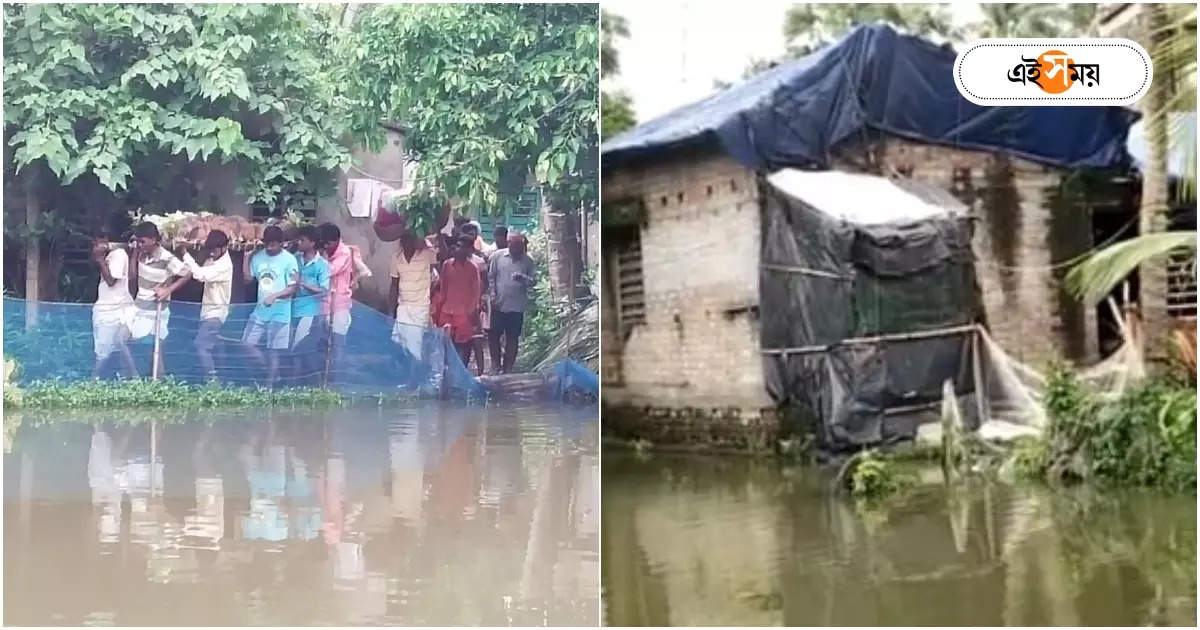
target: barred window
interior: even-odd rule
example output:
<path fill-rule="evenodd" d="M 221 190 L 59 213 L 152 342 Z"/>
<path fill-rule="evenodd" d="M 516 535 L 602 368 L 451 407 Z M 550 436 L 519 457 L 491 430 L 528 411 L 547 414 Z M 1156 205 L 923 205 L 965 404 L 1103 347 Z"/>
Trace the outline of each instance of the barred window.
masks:
<path fill-rule="evenodd" d="M 617 240 L 616 256 L 617 293 L 619 322 L 623 331 L 634 325 L 645 322 L 645 298 L 643 276 L 642 256 L 639 232 L 635 227 Z"/>

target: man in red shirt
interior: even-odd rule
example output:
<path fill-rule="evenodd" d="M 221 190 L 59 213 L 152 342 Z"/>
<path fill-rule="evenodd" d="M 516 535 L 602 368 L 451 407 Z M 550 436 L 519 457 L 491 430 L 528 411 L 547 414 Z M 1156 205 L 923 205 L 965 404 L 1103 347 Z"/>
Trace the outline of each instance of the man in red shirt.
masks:
<path fill-rule="evenodd" d="M 456 239 L 450 239 L 452 257 L 443 263 L 440 276 L 441 286 L 441 320 L 438 325 L 450 327 L 449 335 L 464 363 L 468 363 L 473 345 L 472 341 L 478 328 L 482 286 L 478 267 L 471 259 L 474 244 L 470 238 L 460 236 Z"/>
<path fill-rule="evenodd" d="M 318 227 L 318 236 L 323 244 L 324 254 L 330 265 L 330 289 L 324 301 L 323 313 L 327 318 L 331 333 L 331 357 L 330 361 L 333 374 L 328 377 L 332 380 L 339 371 L 347 333 L 351 323 L 352 297 L 353 288 L 357 280 L 353 253 L 350 247 L 342 242 L 340 229 L 332 223 L 324 223 Z"/>

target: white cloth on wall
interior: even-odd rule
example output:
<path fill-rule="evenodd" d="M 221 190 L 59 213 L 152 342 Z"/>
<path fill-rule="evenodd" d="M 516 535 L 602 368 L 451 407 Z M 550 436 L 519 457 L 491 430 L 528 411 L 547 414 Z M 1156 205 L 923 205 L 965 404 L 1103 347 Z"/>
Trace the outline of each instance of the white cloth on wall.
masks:
<path fill-rule="evenodd" d="M 347 179 L 346 194 L 346 203 L 350 217 L 363 218 L 372 218 L 384 191 L 389 188 L 384 184 L 375 180 L 363 178 Z"/>

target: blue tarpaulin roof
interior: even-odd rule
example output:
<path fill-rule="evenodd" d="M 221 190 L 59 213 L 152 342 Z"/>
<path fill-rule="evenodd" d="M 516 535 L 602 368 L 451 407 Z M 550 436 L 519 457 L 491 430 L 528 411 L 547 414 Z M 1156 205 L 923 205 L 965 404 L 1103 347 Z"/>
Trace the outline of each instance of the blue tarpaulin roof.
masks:
<path fill-rule="evenodd" d="M 1120 107 L 983 107 L 968 102 L 958 92 L 951 73 L 957 53 L 914 37 L 901 35 L 884 24 L 860 26 L 836 43 L 810 55 L 779 66 L 696 103 L 680 108 L 609 140 L 602 145 L 602 164 L 607 167 L 657 156 L 683 148 L 705 145 L 715 145 L 749 168 L 773 170 L 785 167 L 828 167 L 831 151 L 844 141 L 854 139 L 870 129 L 937 144 L 1011 153 L 1037 162 L 1059 166 L 1104 168 L 1129 164 L 1125 136 L 1138 114 Z"/>

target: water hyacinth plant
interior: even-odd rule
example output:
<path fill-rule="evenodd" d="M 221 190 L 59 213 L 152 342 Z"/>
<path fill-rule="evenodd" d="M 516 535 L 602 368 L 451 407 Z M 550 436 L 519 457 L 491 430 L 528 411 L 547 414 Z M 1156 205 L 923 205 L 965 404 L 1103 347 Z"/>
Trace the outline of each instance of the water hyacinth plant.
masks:
<path fill-rule="evenodd" d="M 170 379 L 159 381 L 139 380 L 67 382 L 63 381 L 38 381 L 25 386 L 19 406 L 26 409 L 52 409 L 189 408 L 286 407 L 335 407 L 348 403 L 349 399 L 334 391 L 314 388 L 289 388 L 275 389 L 186 384 Z"/>

